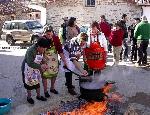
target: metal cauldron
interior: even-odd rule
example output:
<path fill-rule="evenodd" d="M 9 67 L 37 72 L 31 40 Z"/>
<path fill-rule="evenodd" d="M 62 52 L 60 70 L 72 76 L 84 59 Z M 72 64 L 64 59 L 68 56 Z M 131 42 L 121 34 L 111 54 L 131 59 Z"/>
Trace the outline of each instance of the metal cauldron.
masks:
<path fill-rule="evenodd" d="M 84 99 L 88 101 L 99 101 L 97 102 L 103 101 L 106 97 L 107 99 L 107 96 L 104 92 L 104 87 L 108 86 L 108 85 L 116 83 L 113 81 L 98 81 L 91 78 L 93 77 L 89 76 L 82 76 L 74 72 L 67 68 L 66 69 L 78 76 L 78 79 L 75 80 L 79 80 L 80 91 L 81 95 L 78 97 Z"/>

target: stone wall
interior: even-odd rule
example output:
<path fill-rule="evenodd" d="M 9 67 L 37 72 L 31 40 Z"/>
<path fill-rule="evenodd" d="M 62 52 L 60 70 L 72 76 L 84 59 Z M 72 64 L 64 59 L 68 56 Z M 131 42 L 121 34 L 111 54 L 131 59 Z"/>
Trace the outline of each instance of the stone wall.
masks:
<path fill-rule="evenodd" d="M 54 28 L 58 33 L 58 30 L 63 22 L 62 18 L 66 16 L 69 17 L 71 17 L 72 16 L 77 18 L 77 22 L 79 26 L 81 25 L 88 24 L 95 20 L 96 21 L 98 21 L 100 16 L 101 15 L 105 15 L 107 19 L 110 23 L 114 23 L 116 20 L 120 20 L 123 13 L 125 13 L 127 14 L 129 18 L 129 23 L 133 16 L 134 17 L 139 17 L 141 13 L 141 8 L 135 4 L 131 4 L 127 3 L 122 0 L 112 0 L 110 3 L 110 0 L 97 0 L 96 2 L 96 6 L 94 7 L 85 7 L 85 0 L 64 0 L 57 2 L 57 0 L 56 1 L 55 3 L 48 4 L 46 8 L 47 8 L 47 23 L 55 27 Z"/>

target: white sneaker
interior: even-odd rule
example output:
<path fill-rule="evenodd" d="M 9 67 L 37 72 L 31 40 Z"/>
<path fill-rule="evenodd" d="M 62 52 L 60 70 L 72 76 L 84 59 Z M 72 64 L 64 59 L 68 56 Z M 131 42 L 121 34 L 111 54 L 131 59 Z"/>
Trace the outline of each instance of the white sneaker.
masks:
<path fill-rule="evenodd" d="M 117 66 L 119 63 L 120 62 L 114 62 L 113 66 Z"/>

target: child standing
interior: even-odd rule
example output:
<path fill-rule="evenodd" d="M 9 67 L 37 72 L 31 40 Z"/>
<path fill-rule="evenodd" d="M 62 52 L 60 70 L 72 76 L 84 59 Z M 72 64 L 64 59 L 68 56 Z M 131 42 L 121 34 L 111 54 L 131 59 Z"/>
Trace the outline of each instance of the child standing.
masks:
<path fill-rule="evenodd" d="M 118 65 L 119 63 L 120 55 L 122 48 L 122 44 L 123 40 L 124 32 L 122 28 L 122 25 L 120 21 L 116 22 L 118 23 L 115 23 L 113 30 L 111 32 L 109 39 L 110 43 L 113 47 L 113 53 L 114 61 L 114 65 Z"/>

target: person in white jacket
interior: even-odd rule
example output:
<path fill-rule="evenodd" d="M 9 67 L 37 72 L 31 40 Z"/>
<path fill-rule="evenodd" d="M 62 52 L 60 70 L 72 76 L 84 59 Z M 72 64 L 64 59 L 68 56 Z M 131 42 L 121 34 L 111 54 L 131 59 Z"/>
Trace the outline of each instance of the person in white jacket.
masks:
<path fill-rule="evenodd" d="M 91 25 L 91 29 L 90 27 L 87 33 L 88 37 L 87 47 L 88 46 L 89 46 L 91 42 L 97 41 L 97 39 L 100 43 L 101 47 L 105 47 L 104 48 L 107 53 L 108 50 L 107 45 L 107 41 L 105 36 L 104 33 L 101 32 L 99 27 L 98 22 L 94 21 Z"/>
<path fill-rule="evenodd" d="M 104 47 L 105 52 L 106 50 L 106 55 L 108 50 L 107 45 L 107 41 L 105 36 L 104 33 L 101 32 L 99 26 L 98 22 L 94 21 L 95 22 L 92 22 L 91 26 L 88 31 L 87 33 L 88 37 L 87 46 L 88 48 L 92 42 L 97 41 L 100 43 L 101 47 Z M 85 63 L 84 65 L 84 69 L 87 70 L 89 75 L 93 75 L 93 71 L 89 69 L 87 65 Z"/>

